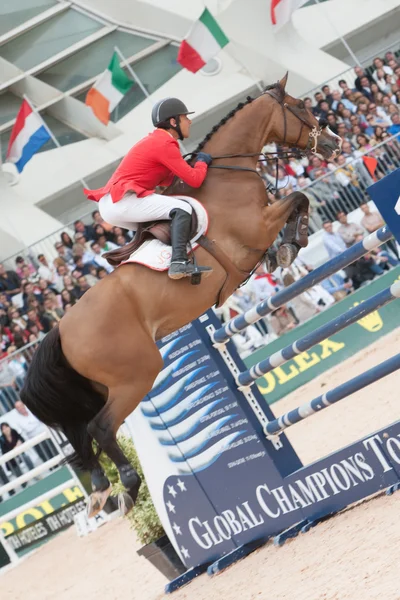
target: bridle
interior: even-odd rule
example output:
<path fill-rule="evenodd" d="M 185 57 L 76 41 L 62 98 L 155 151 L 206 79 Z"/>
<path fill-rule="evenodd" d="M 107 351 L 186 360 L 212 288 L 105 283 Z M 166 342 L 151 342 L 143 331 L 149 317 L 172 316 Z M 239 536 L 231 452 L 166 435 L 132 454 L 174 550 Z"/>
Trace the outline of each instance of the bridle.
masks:
<path fill-rule="evenodd" d="M 287 145 L 287 111 L 294 115 L 301 123 L 299 134 L 297 139 L 293 145 L 297 146 L 303 134 L 304 126 L 309 129 L 308 141 L 306 146 L 303 151 L 297 149 L 287 152 L 276 152 L 235 154 L 231 154 L 212 156 L 213 161 L 219 159 L 244 158 L 248 157 L 263 156 L 263 159 L 259 158 L 259 162 L 276 161 L 276 171 L 278 174 L 278 160 L 282 158 L 290 158 L 302 156 L 309 150 L 312 154 L 317 154 L 318 140 L 328 123 L 321 121 L 319 127 L 311 123 L 301 114 L 296 111 L 296 108 L 304 109 L 304 104 L 301 100 L 298 105 L 291 105 L 284 102 L 285 92 L 279 82 L 267 87 L 261 95 L 269 95 L 281 106 L 284 124 L 284 133 L 282 145 Z M 251 172 L 256 174 L 262 178 L 261 174 L 255 169 L 248 167 L 229 165 L 218 165 L 212 164 L 208 168 Z M 190 153 L 185 155 L 194 157 L 198 153 Z"/>

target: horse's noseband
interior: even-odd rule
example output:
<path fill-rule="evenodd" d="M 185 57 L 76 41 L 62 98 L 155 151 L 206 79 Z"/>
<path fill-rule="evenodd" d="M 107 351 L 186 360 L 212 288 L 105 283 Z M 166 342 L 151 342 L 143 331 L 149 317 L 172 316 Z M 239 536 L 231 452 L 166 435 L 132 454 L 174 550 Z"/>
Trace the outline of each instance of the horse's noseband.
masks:
<path fill-rule="evenodd" d="M 327 126 L 324 124 L 319 127 L 308 122 L 302 115 L 298 114 L 295 108 L 298 108 L 297 105 L 292 106 L 287 103 L 282 102 L 277 99 L 276 95 L 270 94 L 282 107 L 283 114 L 284 118 L 284 140 L 283 144 L 287 143 L 286 142 L 287 127 L 286 118 L 286 114 L 285 109 L 295 116 L 301 123 L 299 135 L 294 145 L 296 146 L 299 142 L 301 138 L 304 125 L 310 129 L 309 134 L 308 141 L 307 145 L 305 149 L 311 151 L 311 153 L 316 154 L 318 145 L 318 140 L 324 129 Z"/>

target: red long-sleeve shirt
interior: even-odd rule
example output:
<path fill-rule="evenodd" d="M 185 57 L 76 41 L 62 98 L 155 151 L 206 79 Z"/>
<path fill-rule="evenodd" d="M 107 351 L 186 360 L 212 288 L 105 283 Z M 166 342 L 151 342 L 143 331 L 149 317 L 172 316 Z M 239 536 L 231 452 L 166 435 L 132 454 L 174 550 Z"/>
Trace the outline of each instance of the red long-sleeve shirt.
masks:
<path fill-rule="evenodd" d="M 134 191 L 138 197 L 142 197 L 153 194 L 157 185 L 167 186 L 171 184 L 175 175 L 191 186 L 196 188 L 201 186 L 206 176 L 208 166 L 203 162 L 198 162 L 192 167 L 182 158 L 177 140 L 164 129 L 156 129 L 132 147 L 105 186 L 95 190 L 83 190 L 89 200 L 99 201 L 105 194 L 110 193 L 113 202 L 118 202 L 129 191 Z"/>

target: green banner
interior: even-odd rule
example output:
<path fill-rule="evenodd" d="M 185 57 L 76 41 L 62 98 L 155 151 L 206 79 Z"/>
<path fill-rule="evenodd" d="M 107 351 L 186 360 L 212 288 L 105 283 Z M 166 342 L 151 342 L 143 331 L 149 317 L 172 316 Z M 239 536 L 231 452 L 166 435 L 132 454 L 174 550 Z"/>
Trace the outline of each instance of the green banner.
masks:
<path fill-rule="evenodd" d="M 348 358 L 398 327 L 400 320 L 400 300 L 397 299 L 322 342 L 257 380 L 258 388 L 270 405 L 312 379 Z M 305 323 L 297 327 L 248 357 L 244 361 L 248 368 L 256 364 L 270 355 L 288 345 L 340 315 L 359 303 L 391 285 L 395 281 L 400 279 L 400 265 L 336 304 L 329 309 L 317 315 Z"/>

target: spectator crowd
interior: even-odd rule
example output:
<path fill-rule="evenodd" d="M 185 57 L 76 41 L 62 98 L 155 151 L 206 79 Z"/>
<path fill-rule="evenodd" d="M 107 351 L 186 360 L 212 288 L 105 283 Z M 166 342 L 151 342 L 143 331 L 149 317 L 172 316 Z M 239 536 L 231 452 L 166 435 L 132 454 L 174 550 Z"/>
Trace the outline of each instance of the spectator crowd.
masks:
<path fill-rule="evenodd" d="M 260 161 L 259 170 L 267 187 L 277 187 L 277 197 L 285 196 L 293 191 L 300 190 L 307 196 L 310 202 L 311 228 L 313 232 L 320 229 L 325 218 L 335 220 L 338 211 L 350 212 L 358 207 L 361 202 L 368 200 L 366 189 L 368 185 L 400 166 L 400 144 L 396 135 L 400 133 L 400 65 L 394 53 L 389 51 L 385 54 L 384 59 L 377 57 L 370 68 L 366 70 L 359 66 L 355 67 L 355 80 L 351 87 L 345 79 L 338 80 L 336 90 L 326 84 L 311 97 L 303 98 L 304 104 L 322 122 L 327 123 L 332 131 L 342 138 L 342 154 L 336 158 L 327 161 L 315 156 L 298 158 L 280 159 L 277 165 Z M 277 150 L 273 144 L 264 148 L 265 152 Z M 367 151 L 370 160 L 365 160 L 363 156 Z"/>

